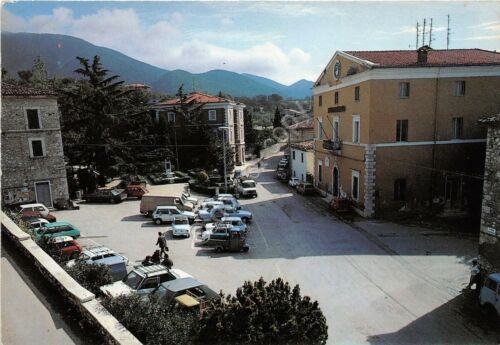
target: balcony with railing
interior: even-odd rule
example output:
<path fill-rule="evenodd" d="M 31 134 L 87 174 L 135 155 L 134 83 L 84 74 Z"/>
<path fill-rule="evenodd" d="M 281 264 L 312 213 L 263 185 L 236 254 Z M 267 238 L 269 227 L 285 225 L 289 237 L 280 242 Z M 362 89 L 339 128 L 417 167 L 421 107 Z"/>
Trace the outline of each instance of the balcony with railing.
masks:
<path fill-rule="evenodd" d="M 341 155 L 342 144 L 341 140 L 337 138 L 338 139 L 329 140 L 331 139 L 325 140 L 324 139 L 322 145 L 323 149 L 330 151 L 334 154 L 337 155 Z"/>

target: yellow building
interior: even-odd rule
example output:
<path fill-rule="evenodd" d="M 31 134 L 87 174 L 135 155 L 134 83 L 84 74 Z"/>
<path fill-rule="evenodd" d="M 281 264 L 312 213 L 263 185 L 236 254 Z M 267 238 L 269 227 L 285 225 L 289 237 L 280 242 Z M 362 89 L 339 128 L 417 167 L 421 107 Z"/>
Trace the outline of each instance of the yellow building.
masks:
<path fill-rule="evenodd" d="M 352 200 L 358 212 L 367 217 L 387 211 L 403 209 L 414 210 L 430 207 L 451 214 L 480 211 L 482 176 L 486 133 L 483 127 L 477 125 L 477 120 L 486 115 L 500 112 L 500 53 L 476 49 L 434 50 L 428 47 L 423 47 L 416 51 L 368 51 L 336 52 L 314 85 L 315 169 L 315 185 L 329 195 L 346 197 Z"/>

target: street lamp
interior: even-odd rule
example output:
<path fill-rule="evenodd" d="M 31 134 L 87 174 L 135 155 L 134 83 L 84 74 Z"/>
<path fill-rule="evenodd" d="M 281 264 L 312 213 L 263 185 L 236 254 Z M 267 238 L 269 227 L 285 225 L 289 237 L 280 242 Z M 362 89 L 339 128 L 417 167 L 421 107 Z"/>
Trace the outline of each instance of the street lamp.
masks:
<path fill-rule="evenodd" d="M 225 193 L 227 193 L 227 177 L 226 158 L 226 154 L 225 139 L 225 135 L 224 135 L 226 130 L 229 130 L 229 127 L 225 126 L 218 127 L 219 130 L 222 130 L 223 138 L 223 146 L 224 172 L 224 179 Z"/>

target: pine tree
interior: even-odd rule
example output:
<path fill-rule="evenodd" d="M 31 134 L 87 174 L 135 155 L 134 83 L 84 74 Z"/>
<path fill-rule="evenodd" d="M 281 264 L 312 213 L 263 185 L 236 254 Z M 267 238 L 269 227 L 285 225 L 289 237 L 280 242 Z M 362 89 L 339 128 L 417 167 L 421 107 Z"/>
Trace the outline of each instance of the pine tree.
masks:
<path fill-rule="evenodd" d="M 273 121 L 273 128 L 275 128 L 282 127 L 281 120 L 282 118 L 280 110 L 278 106 L 276 106 L 276 108 Z"/>

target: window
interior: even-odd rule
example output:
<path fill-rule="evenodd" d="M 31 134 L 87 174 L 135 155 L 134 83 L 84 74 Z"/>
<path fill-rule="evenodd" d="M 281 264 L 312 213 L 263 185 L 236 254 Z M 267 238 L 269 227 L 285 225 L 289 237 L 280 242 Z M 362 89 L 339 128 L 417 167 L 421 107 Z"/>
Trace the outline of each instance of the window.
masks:
<path fill-rule="evenodd" d="M 357 171 L 352 171 L 351 192 L 352 199 L 356 200 L 357 202 L 359 199 L 359 172 Z"/>
<path fill-rule="evenodd" d="M 340 138 L 339 133 L 340 120 L 338 116 L 335 116 L 333 119 L 333 137 L 334 139 L 338 139 Z"/>
<path fill-rule="evenodd" d="M 359 115 L 354 115 L 353 118 L 353 128 L 352 139 L 353 143 L 360 143 L 360 119 Z"/>
<path fill-rule="evenodd" d="M 292 159 L 295 160 L 295 151 L 292 151 Z"/>
<path fill-rule="evenodd" d="M 293 177 L 296 177 L 296 172 L 297 171 L 293 170 Z"/>
<path fill-rule="evenodd" d="M 408 120 L 397 120 L 396 139 L 396 141 L 401 142 L 408 141 Z"/>
<path fill-rule="evenodd" d="M 319 118 L 318 119 L 318 137 L 319 139 L 323 139 L 323 133 L 324 131 L 323 126 L 323 122 L 321 117 Z"/>
<path fill-rule="evenodd" d="M 403 83 L 399 83 L 399 97 L 402 98 L 409 98 L 410 94 L 410 83 L 408 82 L 401 82 Z"/>
<path fill-rule="evenodd" d="M 455 84 L 455 96 L 464 96 L 466 91 L 466 82 L 464 81 L 456 81 Z"/>
<path fill-rule="evenodd" d="M 394 200 L 399 201 L 404 201 L 406 198 L 406 179 L 395 179 L 394 182 Z"/>
<path fill-rule="evenodd" d="M 29 139 L 30 158 L 31 157 L 43 157 L 45 156 L 44 143 L 43 139 L 39 138 L 41 139 Z"/>
<path fill-rule="evenodd" d="M 463 117 L 455 117 L 452 119 L 453 127 L 453 139 L 458 139 L 462 138 L 463 134 Z"/>
<path fill-rule="evenodd" d="M 354 97 L 355 101 L 359 101 L 360 99 L 360 87 L 358 86 L 356 87 L 355 88 L 355 95 Z"/>
<path fill-rule="evenodd" d="M 318 181 L 321 182 L 322 182 L 322 161 L 318 160 Z"/>
<path fill-rule="evenodd" d="M 40 120 L 39 116 L 38 109 L 26 109 L 26 113 L 28 129 L 40 129 L 41 127 Z"/>
<path fill-rule="evenodd" d="M 209 117 L 209 121 L 215 121 L 216 119 L 216 110 L 209 110 L 208 113 Z"/>
<path fill-rule="evenodd" d="M 301 163 L 305 162 L 304 161 L 304 155 L 301 151 Z"/>
<path fill-rule="evenodd" d="M 157 277 L 151 277 L 153 278 L 148 278 L 145 280 L 144 281 L 140 288 L 141 289 L 150 289 L 155 288 L 159 285 Z"/>
<path fill-rule="evenodd" d="M 320 107 L 322 106 L 322 98 L 321 94 L 318 98 L 318 102 Z"/>
<path fill-rule="evenodd" d="M 169 123 L 174 123 L 176 119 L 176 115 L 175 112 L 168 112 L 168 116 L 167 114 L 168 118 L 167 119 Z"/>
<path fill-rule="evenodd" d="M 339 102 L 339 96 L 338 92 L 335 92 L 334 97 L 334 104 L 338 104 Z"/>

